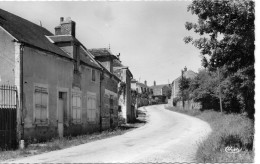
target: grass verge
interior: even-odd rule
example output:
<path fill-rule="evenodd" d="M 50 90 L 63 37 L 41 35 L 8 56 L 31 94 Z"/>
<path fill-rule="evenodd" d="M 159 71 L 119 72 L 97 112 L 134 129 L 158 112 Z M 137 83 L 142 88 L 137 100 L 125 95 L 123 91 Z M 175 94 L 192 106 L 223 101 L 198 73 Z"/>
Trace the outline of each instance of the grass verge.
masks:
<path fill-rule="evenodd" d="M 211 133 L 206 140 L 200 143 L 196 154 L 196 158 L 197 162 L 202 163 L 217 163 L 221 162 L 228 163 L 232 162 L 239 163 L 250 163 L 254 161 L 254 151 L 253 147 L 254 133 L 254 125 L 253 121 L 246 117 L 240 114 L 227 114 L 214 111 L 210 110 L 198 111 L 200 110 L 183 110 L 173 107 L 167 107 L 167 109 L 189 115 L 194 116 L 205 121 L 209 123 L 212 129 L 212 133 Z M 224 148 L 232 146 L 233 148 L 237 148 L 241 150 L 240 152 L 236 153 L 227 153 Z"/>
<path fill-rule="evenodd" d="M 146 122 L 145 114 L 142 114 L 141 117 L 138 117 L 135 123 L 127 124 L 125 124 L 114 129 L 109 130 L 90 134 L 82 135 L 74 137 L 54 138 L 49 141 L 35 144 L 29 144 L 25 149 L 21 150 L 4 151 L 0 151 L 0 162 L 3 161 L 11 159 L 19 158 L 24 157 L 35 155 L 56 150 L 59 150 L 70 147 L 91 142 L 102 139 L 124 134 L 125 133 L 141 126 L 145 124 Z"/>

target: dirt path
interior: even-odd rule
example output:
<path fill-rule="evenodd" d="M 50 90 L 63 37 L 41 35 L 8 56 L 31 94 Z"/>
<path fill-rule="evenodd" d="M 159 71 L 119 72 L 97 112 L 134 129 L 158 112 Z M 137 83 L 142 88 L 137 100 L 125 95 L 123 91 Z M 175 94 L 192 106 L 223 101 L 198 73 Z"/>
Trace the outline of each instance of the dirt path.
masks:
<path fill-rule="evenodd" d="M 20 159 L 13 161 L 7 161 L 14 163 L 65 163 L 80 163 L 95 162 L 93 163 L 104 162 L 195 162 L 194 158 L 197 148 L 197 143 L 207 136 L 211 130 L 208 124 L 196 118 L 185 115 L 167 110 L 164 109 L 164 105 L 157 105 L 155 106 L 143 107 L 141 110 L 145 111 L 148 117 L 148 123 L 145 125 L 132 131 L 126 133 L 122 135 L 85 144 L 65 149 Z"/>

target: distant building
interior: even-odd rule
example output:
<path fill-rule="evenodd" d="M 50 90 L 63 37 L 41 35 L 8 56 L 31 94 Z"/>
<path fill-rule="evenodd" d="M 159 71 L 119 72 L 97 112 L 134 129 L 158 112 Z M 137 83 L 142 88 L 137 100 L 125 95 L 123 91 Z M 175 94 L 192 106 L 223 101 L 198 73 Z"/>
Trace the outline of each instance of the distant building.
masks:
<path fill-rule="evenodd" d="M 129 68 L 123 65 L 119 59 L 115 59 L 113 64 L 114 68 L 114 74 L 120 78 L 120 79 L 125 85 L 122 92 L 124 92 L 119 95 L 119 104 L 118 104 L 121 109 L 121 113 L 123 118 L 124 118 L 126 123 L 133 122 L 136 118 L 136 111 L 135 106 L 132 106 L 131 86 L 131 81 L 133 77 L 133 76 Z M 121 83 L 120 82 L 118 87 L 120 87 Z"/>
<path fill-rule="evenodd" d="M 167 97 L 169 93 L 169 92 L 171 89 L 171 85 L 169 84 L 163 84 L 159 85 L 154 85 L 149 87 L 153 90 L 153 95 L 156 96 L 160 95 L 165 96 Z"/>
<path fill-rule="evenodd" d="M 181 80 L 182 76 L 179 76 L 179 77 L 175 79 L 172 83 L 172 96 L 170 97 L 175 98 L 176 98 L 178 94 L 179 90 L 179 81 Z M 183 77 L 192 79 L 196 77 L 197 76 L 197 72 L 196 74 L 195 72 L 191 70 L 187 70 L 186 66 L 183 71 Z"/>
<path fill-rule="evenodd" d="M 144 81 L 144 83 L 139 82 L 134 79 L 132 79 L 131 84 L 131 89 L 135 90 L 136 91 L 138 92 L 136 93 L 146 93 L 144 92 L 151 93 L 152 91 L 152 89 L 148 86 L 147 85 L 147 81 Z"/>
<path fill-rule="evenodd" d="M 100 48 L 98 49 L 89 49 L 90 52 L 101 65 L 102 66 L 104 71 L 103 70 L 101 85 L 101 114 L 101 118 L 102 130 L 108 129 L 112 127 L 116 127 L 118 123 L 118 85 L 121 80 L 114 74 L 113 73 L 113 61 L 118 58 L 114 55 L 112 53 L 109 49 L 104 48 Z"/>

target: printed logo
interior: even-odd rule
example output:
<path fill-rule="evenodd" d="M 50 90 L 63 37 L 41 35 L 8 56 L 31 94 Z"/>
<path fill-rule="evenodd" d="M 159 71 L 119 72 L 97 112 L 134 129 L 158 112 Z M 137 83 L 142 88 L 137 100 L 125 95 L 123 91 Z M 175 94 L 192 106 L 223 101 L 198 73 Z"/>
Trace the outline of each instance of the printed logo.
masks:
<path fill-rule="evenodd" d="M 228 153 L 238 153 L 242 150 L 240 147 L 240 149 L 236 147 L 228 146 L 225 148 L 225 151 Z"/>

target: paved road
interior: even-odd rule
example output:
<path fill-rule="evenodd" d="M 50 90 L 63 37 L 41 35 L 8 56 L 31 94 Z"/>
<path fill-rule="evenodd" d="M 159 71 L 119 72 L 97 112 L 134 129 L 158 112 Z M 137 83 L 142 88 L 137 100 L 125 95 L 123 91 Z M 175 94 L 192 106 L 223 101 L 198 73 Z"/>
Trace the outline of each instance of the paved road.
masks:
<path fill-rule="evenodd" d="M 210 126 L 206 123 L 196 118 L 174 112 L 164 109 L 164 105 L 157 105 L 155 106 L 144 107 L 140 109 L 145 111 L 148 117 L 148 123 L 141 127 L 126 133 L 122 135 L 109 138 L 65 149 L 20 159 L 10 162 L 25 163 L 31 162 L 42 163 L 69 163 L 74 162 L 78 163 L 83 162 L 128 162 L 194 162 L 194 158 L 197 147 L 197 143 L 206 137 L 211 131 Z"/>

